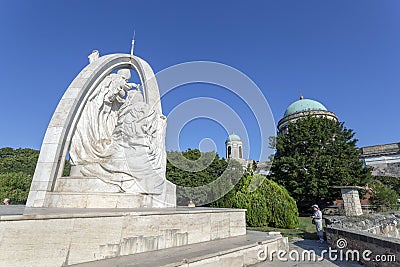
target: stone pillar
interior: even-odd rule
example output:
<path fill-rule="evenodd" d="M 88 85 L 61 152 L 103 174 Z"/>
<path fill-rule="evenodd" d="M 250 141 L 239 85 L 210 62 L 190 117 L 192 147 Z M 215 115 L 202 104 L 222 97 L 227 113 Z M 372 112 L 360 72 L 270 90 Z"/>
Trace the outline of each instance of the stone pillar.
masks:
<path fill-rule="evenodd" d="M 345 215 L 348 216 L 358 216 L 363 214 L 359 197 L 358 191 L 359 187 L 342 187 L 341 189 L 342 199 L 343 197 Z"/>

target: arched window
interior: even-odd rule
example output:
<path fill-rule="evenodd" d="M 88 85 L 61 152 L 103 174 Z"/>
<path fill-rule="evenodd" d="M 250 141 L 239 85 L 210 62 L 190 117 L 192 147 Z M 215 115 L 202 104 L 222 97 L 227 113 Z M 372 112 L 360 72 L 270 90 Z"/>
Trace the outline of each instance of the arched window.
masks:
<path fill-rule="evenodd" d="M 231 158 L 231 146 L 228 146 L 228 149 L 227 158 Z"/>
<path fill-rule="evenodd" d="M 239 146 L 239 158 L 243 158 L 242 151 L 242 146 Z"/>

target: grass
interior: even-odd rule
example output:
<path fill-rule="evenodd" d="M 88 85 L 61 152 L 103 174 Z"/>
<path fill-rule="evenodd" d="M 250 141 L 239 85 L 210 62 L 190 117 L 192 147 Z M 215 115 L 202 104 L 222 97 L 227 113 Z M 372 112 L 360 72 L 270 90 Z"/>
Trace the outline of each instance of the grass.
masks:
<path fill-rule="evenodd" d="M 315 225 L 311 223 L 311 218 L 309 217 L 299 217 L 299 227 L 295 229 L 274 228 L 272 227 L 247 227 L 247 230 L 258 231 L 267 232 L 274 231 L 281 232 L 283 236 L 284 236 L 288 237 L 290 241 L 294 238 L 311 239 L 317 240 L 318 239 L 316 233 Z M 323 226 L 325 226 L 324 223 Z"/>

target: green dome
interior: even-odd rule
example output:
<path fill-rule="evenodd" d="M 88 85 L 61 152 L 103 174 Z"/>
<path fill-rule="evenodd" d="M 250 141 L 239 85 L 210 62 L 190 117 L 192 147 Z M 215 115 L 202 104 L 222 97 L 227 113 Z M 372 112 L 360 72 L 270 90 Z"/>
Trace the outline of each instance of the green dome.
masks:
<path fill-rule="evenodd" d="M 228 142 L 229 141 L 241 141 L 241 138 L 237 135 L 233 133 L 230 135 L 229 135 L 226 141 Z"/>
<path fill-rule="evenodd" d="M 315 110 L 320 110 L 327 111 L 326 107 L 320 103 L 314 100 L 308 99 L 301 99 L 291 104 L 286 110 L 284 114 L 284 117 L 288 116 L 295 113 L 308 111 Z"/>

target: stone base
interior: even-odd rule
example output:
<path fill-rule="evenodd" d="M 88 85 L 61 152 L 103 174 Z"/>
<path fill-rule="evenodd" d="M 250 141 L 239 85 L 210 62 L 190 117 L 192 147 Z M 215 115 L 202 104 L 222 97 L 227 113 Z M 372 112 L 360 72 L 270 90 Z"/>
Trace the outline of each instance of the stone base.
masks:
<path fill-rule="evenodd" d="M 83 193 L 67 192 L 63 193 L 59 192 L 55 192 L 53 193 L 49 193 L 49 197 L 45 203 L 47 207 L 52 208 L 121 208 L 153 208 L 153 195 L 152 195 L 121 193 Z"/>
<path fill-rule="evenodd" d="M 24 215 L 0 216 L 0 257 L 2 266 L 64 266 L 98 260 L 186 245 L 242 235 L 246 235 L 245 210 L 225 209 L 188 208 L 150 209 L 101 210 L 97 209 L 27 209 Z"/>
<path fill-rule="evenodd" d="M 54 191 L 59 192 L 75 192 L 84 193 L 88 192 L 95 193 L 107 192 L 110 193 L 120 193 L 121 191 L 118 186 L 113 184 L 107 183 L 96 177 L 71 176 L 69 177 L 61 177 L 57 179 L 55 186 Z"/>
<path fill-rule="evenodd" d="M 74 176 L 70 177 L 62 177 L 58 179 L 53 192 L 50 192 L 45 200 L 45 207 L 52 208 L 157 208 L 176 207 L 176 186 L 170 182 L 166 180 L 166 189 L 164 193 L 160 195 L 153 194 L 131 193 L 121 192 L 120 188 L 116 185 L 106 183 L 95 177 L 83 177 Z"/>
<path fill-rule="evenodd" d="M 180 266 L 185 267 L 215 267 L 258 266 L 274 266 L 280 263 L 276 256 L 278 251 L 282 251 L 289 252 L 288 238 L 278 234 L 271 235 L 264 232 L 247 231 L 246 235 L 216 240 L 166 249 L 115 258 L 96 261 L 70 266 L 79 267 L 104 267 L 108 266 L 129 267 L 142 267 L 146 266 L 169 267 L 176 267 Z M 259 256 L 263 257 L 265 252 L 270 252 L 275 251 L 273 260 L 269 259 L 262 261 Z"/>

